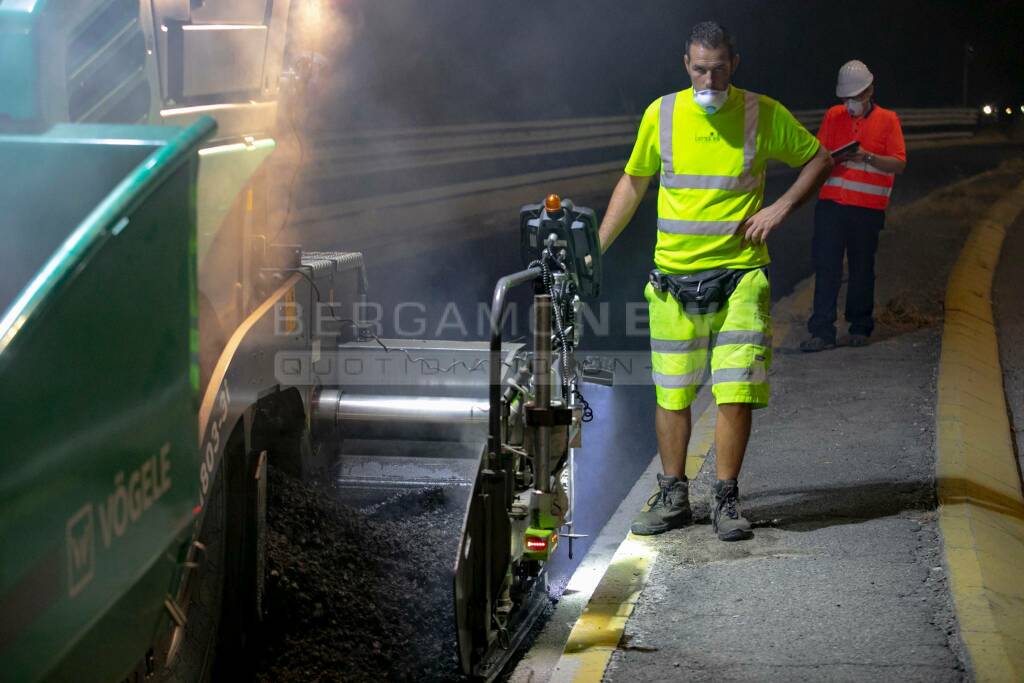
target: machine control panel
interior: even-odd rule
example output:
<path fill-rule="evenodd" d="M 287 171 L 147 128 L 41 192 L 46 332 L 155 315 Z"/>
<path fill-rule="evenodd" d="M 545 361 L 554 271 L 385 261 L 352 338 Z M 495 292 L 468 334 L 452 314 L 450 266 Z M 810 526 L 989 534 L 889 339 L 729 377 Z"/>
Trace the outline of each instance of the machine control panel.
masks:
<path fill-rule="evenodd" d="M 570 199 L 562 200 L 557 195 L 551 194 L 542 203 L 525 205 L 520 210 L 521 244 L 521 255 L 524 266 L 540 260 L 552 234 L 554 238 L 550 246 L 573 280 L 581 297 L 592 298 L 599 296 L 601 275 L 601 254 L 598 233 L 598 223 L 596 213 L 590 208 L 575 206 Z"/>

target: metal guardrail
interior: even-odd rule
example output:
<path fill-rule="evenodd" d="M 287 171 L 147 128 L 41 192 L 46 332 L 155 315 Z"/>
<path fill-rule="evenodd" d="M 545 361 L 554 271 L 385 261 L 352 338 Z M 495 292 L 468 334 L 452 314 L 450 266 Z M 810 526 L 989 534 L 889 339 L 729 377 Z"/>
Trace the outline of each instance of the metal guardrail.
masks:
<path fill-rule="evenodd" d="M 423 151 L 433 148 L 462 148 L 483 145 L 518 143 L 526 140 L 575 138 L 628 135 L 634 137 L 640 115 L 619 115 L 621 116 L 489 123 L 370 130 L 341 134 L 327 132 L 311 134 L 322 147 L 314 156 L 326 158 L 352 157 L 357 158 L 364 154 L 379 153 L 381 144 L 393 150 Z M 905 130 L 936 127 L 975 127 L 980 115 L 975 108 L 902 108 L 896 110 Z M 827 109 L 793 111 L 798 121 L 809 129 L 816 130 Z"/>
<path fill-rule="evenodd" d="M 299 178 L 304 197 L 294 205 L 290 222 L 297 226 L 345 227 L 346 231 L 369 233 L 389 225 L 414 225 L 430 218 L 431 206 L 446 205 L 439 213 L 449 218 L 484 214 L 496 207 L 534 201 L 549 188 L 557 188 L 565 195 L 609 192 L 635 139 L 639 115 L 400 128 L 339 133 L 325 131 L 308 133 Z M 936 108 L 928 109 L 897 109 L 907 139 L 915 141 L 973 136 L 978 124 L 978 110 L 965 108 Z M 794 116 L 811 131 L 819 126 L 826 109 L 794 111 Z M 351 189 L 371 176 L 385 179 L 356 197 L 338 198 L 337 188 Z M 419 178 L 401 185 L 388 181 L 405 175 Z"/>

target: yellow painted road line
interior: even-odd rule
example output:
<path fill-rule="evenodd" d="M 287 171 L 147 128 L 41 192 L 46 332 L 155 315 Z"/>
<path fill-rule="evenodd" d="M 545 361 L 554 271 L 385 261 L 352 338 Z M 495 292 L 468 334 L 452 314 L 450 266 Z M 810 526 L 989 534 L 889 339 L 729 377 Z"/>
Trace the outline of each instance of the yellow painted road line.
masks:
<path fill-rule="evenodd" d="M 554 682 L 593 683 L 601 680 L 612 654 L 617 648 L 628 620 L 648 580 L 657 556 L 657 544 L 652 537 L 629 533 L 614 555 L 583 613 L 571 631 L 568 641 L 550 680 Z M 715 408 L 712 400 L 694 424 L 686 466 L 687 477 L 696 478 L 714 441 Z"/>
<path fill-rule="evenodd" d="M 715 427 L 717 411 L 713 399 L 706 407 L 693 426 L 686 460 L 685 471 L 686 476 L 690 479 L 696 478 L 700 471 L 714 442 Z"/>
<path fill-rule="evenodd" d="M 961 633 L 977 681 L 1024 681 L 1024 581 L 1020 580 L 1024 561 L 1024 503 L 1007 411 L 991 299 L 991 287 L 1007 228 L 1024 212 L 1024 181 L 991 208 L 988 214 L 973 226 L 949 279 L 939 372 L 937 427 L 937 480 L 940 527 L 944 542 L 951 589 Z"/>

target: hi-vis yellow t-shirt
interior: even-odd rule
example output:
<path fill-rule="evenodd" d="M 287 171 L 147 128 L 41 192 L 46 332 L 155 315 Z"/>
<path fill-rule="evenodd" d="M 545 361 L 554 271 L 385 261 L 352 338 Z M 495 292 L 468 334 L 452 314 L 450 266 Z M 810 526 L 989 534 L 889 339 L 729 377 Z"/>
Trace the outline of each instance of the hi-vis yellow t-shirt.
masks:
<path fill-rule="evenodd" d="M 658 202 L 659 231 L 655 252 L 655 266 L 667 273 L 691 273 L 717 268 L 756 268 L 769 263 L 767 246 L 747 243 L 735 230 L 741 221 L 761 209 L 764 197 L 764 176 L 767 159 L 775 159 L 797 168 L 815 156 L 820 144 L 779 102 L 732 86 L 724 107 L 710 115 L 694 102 L 692 88 L 655 100 L 644 113 L 632 153 L 624 172 L 635 177 L 661 175 Z M 672 141 L 670 154 L 671 168 L 664 169 L 661 145 L 670 137 Z M 673 117 L 663 134 L 661 120 L 670 108 Z"/>

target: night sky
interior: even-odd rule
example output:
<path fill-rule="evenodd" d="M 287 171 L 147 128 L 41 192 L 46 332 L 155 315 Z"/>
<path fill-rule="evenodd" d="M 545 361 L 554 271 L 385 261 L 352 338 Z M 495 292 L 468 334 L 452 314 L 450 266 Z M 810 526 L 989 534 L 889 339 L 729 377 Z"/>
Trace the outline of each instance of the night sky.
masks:
<path fill-rule="evenodd" d="M 326 125 L 352 126 L 432 125 L 459 122 L 595 116 L 641 112 L 657 96 L 689 85 L 681 64 L 684 40 L 694 22 L 710 18 L 721 22 L 735 34 L 742 62 L 735 83 L 772 96 L 793 109 L 823 108 L 834 103 L 834 84 L 837 67 L 852 57 L 865 61 L 876 75 L 876 99 L 886 106 L 961 106 L 966 43 L 974 47 L 969 66 L 969 103 L 1024 104 L 1024 2 L 1007 0 L 983 2 L 860 0 L 856 2 L 817 2 L 786 0 L 744 0 L 689 2 L 662 0 L 519 0 L 325 0 L 345 30 L 323 32 L 311 48 L 326 55 L 329 65 L 318 88 Z"/>

